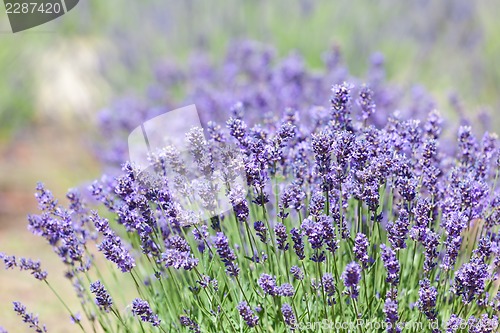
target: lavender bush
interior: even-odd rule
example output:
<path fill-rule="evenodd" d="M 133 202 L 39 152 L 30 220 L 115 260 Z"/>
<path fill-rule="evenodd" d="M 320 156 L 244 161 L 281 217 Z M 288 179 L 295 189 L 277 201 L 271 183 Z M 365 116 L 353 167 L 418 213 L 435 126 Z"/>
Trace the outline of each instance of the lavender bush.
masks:
<path fill-rule="evenodd" d="M 477 138 L 468 125 L 459 127 L 455 146 L 442 146 L 442 117 L 433 109 L 421 120 L 407 118 L 396 112 L 397 105 L 385 104 L 388 92 L 372 81 L 366 86 L 356 81 L 333 85 L 329 107 L 318 107 L 309 100 L 309 92 L 299 79 L 302 74 L 283 68 L 290 78 L 272 81 L 286 97 L 274 105 L 265 104 L 254 94 L 248 102 L 235 104 L 225 124 L 211 121 L 203 150 L 208 155 L 225 153 L 213 148 L 225 143 L 238 146 L 242 156 L 248 191 L 226 184 L 233 211 L 215 214 L 208 220 L 186 219 L 183 209 L 170 195 L 171 189 L 184 183 L 163 176 L 170 160 L 160 153 L 150 158 L 157 173 L 146 180 L 131 163 L 123 164 L 121 175 L 97 180 L 87 189 L 93 199 L 88 201 L 86 191 L 68 193 L 69 206 L 61 205 L 41 183 L 36 194 L 41 214 L 28 217 L 30 231 L 46 239 L 67 268 L 65 275 L 74 286 L 82 306 L 78 312 L 67 307 L 69 317 L 84 331 L 86 327 L 107 332 L 266 332 L 306 331 L 415 332 L 497 332 L 500 309 L 499 277 L 500 261 L 500 191 L 497 187 L 500 168 L 500 147 L 497 135 L 489 133 Z M 2 254 L 6 268 L 27 270 L 56 293 L 38 262 Z M 37 333 L 47 330 L 19 303 L 14 303 L 16 309 Z M 197 187 L 188 189 L 200 193 L 203 208 L 214 204 L 209 192 Z M 128 280 L 136 288 L 111 295 L 111 288 Z M 211 173 L 210 158 L 204 159 L 204 171 Z M 98 263 L 99 251 L 112 265 Z M 200 151 L 199 143 L 191 143 L 193 154 Z M 248 75 L 266 75 L 256 70 Z"/>

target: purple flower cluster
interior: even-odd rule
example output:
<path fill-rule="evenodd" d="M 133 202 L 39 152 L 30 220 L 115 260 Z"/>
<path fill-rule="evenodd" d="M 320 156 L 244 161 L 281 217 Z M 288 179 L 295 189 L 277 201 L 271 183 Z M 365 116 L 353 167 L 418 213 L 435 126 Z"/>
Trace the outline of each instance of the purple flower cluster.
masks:
<path fill-rule="evenodd" d="M 361 279 L 361 267 L 355 262 L 351 262 L 353 263 L 348 264 L 343 272 L 341 277 L 344 282 L 345 287 L 348 288 L 348 293 L 351 298 L 357 298 L 359 294 L 359 283 Z"/>
<path fill-rule="evenodd" d="M 40 261 L 35 261 L 31 259 L 27 258 L 20 258 L 18 263 L 15 256 L 8 256 L 0 252 L 0 260 L 3 259 L 4 263 L 6 269 L 12 269 L 17 266 L 22 271 L 30 271 L 33 276 L 38 280 L 46 280 L 48 273 L 42 270 Z"/>
<path fill-rule="evenodd" d="M 386 281 L 391 284 L 395 286 L 399 283 L 399 276 L 400 266 L 395 254 L 394 250 L 384 244 L 380 245 L 382 259 L 387 272 L 387 276 Z"/>
<path fill-rule="evenodd" d="M 95 301 L 96 305 L 98 305 L 100 309 L 106 312 L 109 312 L 113 304 L 113 301 L 110 295 L 102 283 L 98 280 L 90 285 L 90 292 L 95 295 Z"/>
<path fill-rule="evenodd" d="M 420 311 L 425 314 L 428 319 L 432 321 L 436 319 L 436 311 L 435 306 L 436 308 L 437 294 L 437 289 L 431 285 L 429 279 L 424 279 L 419 282 L 420 286 L 419 295 L 419 299 L 417 305 Z"/>
<path fill-rule="evenodd" d="M 222 232 L 218 232 L 215 241 L 215 245 L 218 254 L 224 264 L 226 268 L 228 275 L 237 277 L 239 273 L 239 269 L 237 263 L 235 262 L 237 258 L 234 252 L 229 246 L 228 239 Z"/>
<path fill-rule="evenodd" d="M 134 316 L 139 316 L 142 321 L 151 323 L 154 326 L 159 326 L 161 321 L 159 320 L 158 315 L 154 314 L 148 302 L 139 298 L 135 298 L 132 304 L 132 312 Z"/>
<path fill-rule="evenodd" d="M 249 327 L 254 327 L 258 325 L 259 319 L 257 316 L 255 316 L 253 311 L 245 301 L 238 303 L 237 309 L 245 322 Z"/>
<path fill-rule="evenodd" d="M 36 315 L 29 313 L 26 312 L 26 307 L 22 304 L 21 303 L 16 301 L 17 302 L 13 302 L 14 308 L 14 310 L 18 315 L 22 317 L 23 321 L 24 322 L 28 324 L 30 328 L 34 329 L 35 332 L 40 333 L 46 333 L 47 331 L 45 325 L 40 325 L 38 318 Z"/>
<path fill-rule="evenodd" d="M 98 246 L 98 249 L 103 253 L 106 258 L 117 265 L 122 272 L 129 272 L 135 265 L 135 260 L 124 246 L 120 237 L 110 228 L 107 220 L 98 216 L 97 212 L 94 212 L 90 218 L 95 225 L 97 230 L 105 237 Z"/>

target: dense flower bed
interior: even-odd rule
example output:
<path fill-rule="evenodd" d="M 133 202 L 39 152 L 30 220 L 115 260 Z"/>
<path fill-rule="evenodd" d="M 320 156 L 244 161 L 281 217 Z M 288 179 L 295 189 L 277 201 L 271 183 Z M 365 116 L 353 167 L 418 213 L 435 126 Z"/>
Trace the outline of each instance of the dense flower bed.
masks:
<path fill-rule="evenodd" d="M 145 176 L 130 163 L 125 163 L 119 176 L 99 179 L 88 188 L 98 207 L 85 201 L 86 193 L 68 192 L 69 206 L 63 207 L 41 183 L 36 190 L 41 214 L 29 216 L 30 231 L 46 239 L 67 267 L 66 276 L 74 285 L 82 304 L 81 315 L 68 308 L 72 320 L 84 330 L 83 321 L 109 332 L 227 332 L 274 332 L 320 330 L 352 331 L 497 332 L 500 307 L 499 279 L 500 259 L 500 191 L 497 186 L 500 168 L 500 147 L 497 135 L 486 133 L 478 139 L 469 126 L 460 126 L 455 145 L 442 146 L 442 119 L 437 111 L 428 108 L 420 121 L 394 112 L 398 106 L 388 102 L 387 91 L 373 79 L 367 86 L 355 80 L 333 85 L 329 107 L 317 107 L 312 84 L 324 87 L 329 76 L 311 82 L 301 79 L 304 73 L 280 65 L 279 76 L 262 78 L 264 85 L 256 84 L 267 71 L 261 71 L 264 53 L 233 68 L 254 76 L 242 90 L 252 96 L 228 107 L 230 116 L 221 127 L 220 114 L 209 113 L 206 139 L 198 127 L 185 134 L 193 164 L 185 164 L 173 147 L 157 151 L 150 157 L 154 173 Z M 3 254 L 6 267 L 30 271 L 34 277 L 51 287 L 48 276 L 37 262 Z M 234 145 L 242 157 L 240 163 L 228 164 L 223 172 L 215 173 L 214 157 L 230 160 L 232 151 L 219 148 Z M 18 302 L 14 308 L 36 332 L 46 332 L 45 327 Z M 115 267 L 116 273 L 107 274 L 95 263 L 92 243 Z M 187 209 L 171 196 L 174 190 L 196 195 L 200 200 Z M 128 278 L 136 288 L 118 296 L 107 291 Z M 191 169 L 201 170 L 209 184 L 184 181 Z M 233 210 L 219 212 L 217 190 L 228 196 Z M 245 174 L 245 186 L 233 184 L 235 171 Z M 210 219 L 196 219 L 197 208 L 212 212 Z M 283 93 L 270 99 L 274 104 L 259 98 L 259 93 Z M 219 176 L 223 187 L 210 187 Z M 128 305 L 118 302 L 124 295 Z M 163 176 L 173 169 L 174 177 Z"/>

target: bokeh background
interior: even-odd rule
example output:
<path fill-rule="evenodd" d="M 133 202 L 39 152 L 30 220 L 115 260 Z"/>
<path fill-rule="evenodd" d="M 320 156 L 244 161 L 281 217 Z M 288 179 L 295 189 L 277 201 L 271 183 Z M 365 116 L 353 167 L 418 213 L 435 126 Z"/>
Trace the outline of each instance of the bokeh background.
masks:
<path fill-rule="evenodd" d="M 362 77 L 368 67 L 368 60 L 373 53 L 379 52 L 385 56 L 387 80 L 405 90 L 419 85 L 435 98 L 438 108 L 447 119 L 458 122 L 457 100 L 463 113 L 474 124 L 483 113 L 490 113 L 486 128 L 497 132 L 500 127 L 500 40 L 500 2 L 493 0 L 478 1 L 460 0 L 371 1 L 323 0 L 274 1 L 254 0 L 187 0 L 183 1 L 147 0 L 136 1 L 110 0 L 81 0 L 77 7 L 57 20 L 25 32 L 12 34 L 4 10 L 0 5 L 0 251 L 39 258 L 55 283 L 66 289 L 69 303 L 74 304 L 71 285 L 66 285 L 58 259 L 44 242 L 26 231 L 26 215 L 37 211 L 33 194 L 36 181 L 43 181 L 58 197 L 63 198 L 68 188 L 80 186 L 99 176 L 103 166 L 95 157 L 98 112 L 124 96 L 143 97 L 155 76 L 156 65 L 166 61 L 182 69 L 189 65 L 188 60 L 200 53 L 208 54 L 214 62 L 221 61 L 231 41 L 251 39 L 274 46 L 279 57 L 294 51 L 300 52 L 310 69 L 320 67 L 322 53 L 334 45 L 340 48 L 345 63 L 352 74 Z M 13 333 L 27 330 L 11 309 L 12 300 L 21 300 L 32 310 L 39 313 L 41 321 L 47 324 L 52 332 L 71 332 L 76 328 L 71 325 L 63 308 L 52 294 L 26 274 L 0 270 L 0 324 Z"/>

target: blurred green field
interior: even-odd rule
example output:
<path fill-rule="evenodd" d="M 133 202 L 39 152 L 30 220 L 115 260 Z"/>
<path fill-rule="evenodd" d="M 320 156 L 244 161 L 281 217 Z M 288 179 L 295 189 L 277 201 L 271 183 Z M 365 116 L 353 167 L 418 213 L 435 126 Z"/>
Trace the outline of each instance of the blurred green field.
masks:
<path fill-rule="evenodd" d="M 388 80 L 407 88 L 416 83 L 421 84 L 438 100 L 440 108 L 448 118 L 456 118 L 448 103 L 449 93 L 458 93 L 467 115 L 474 116 L 483 108 L 490 110 L 493 117 L 492 130 L 500 127 L 500 65 L 496 64 L 500 53 L 500 1 L 424 0 L 405 2 L 391 0 L 329 1 L 325 0 L 275 1 L 254 0 L 178 1 L 146 0 L 126 3 L 122 0 L 82 0 L 76 8 L 54 22 L 17 34 L 10 34 L 6 14 L 0 11 L 0 182 L 0 251 L 22 254 L 41 258 L 58 285 L 66 283 L 60 276 L 61 266 L 48 247 L 25 230 L 25 215 L 37 211 L 32 194 L 36 181 L 41 179 L 61 198 L 67 188 L 77 186 L 99 175 L 99 167 L 89 151 L 89 143 L 94 133 L 95 113 L 117 97 L 127 93 L 141 96 L 153 78 L 152 66 L 166 57 L 186 67 L 186 59 L 200 50 L 208 52 L 217 60 L 221 58 L 229 42 L 235 39 L 253 39 L 274 45 L 281 56 L 298 49 L 312 68 L 321 66 L 321 54 L 334 44 L 340 46 L 346 63 L 353 74 L 363 77 L 369 56 L 379 50 L 386 58 Z M 70 332 L 74 329 L 62 307 L 48 290 L 43 289 L 28 275 L 0 270 L 0 323 L 12 332 L 23 332 L 27 330 L 11 310 L 10 301 L 19 299 L 26 302 L 31 310 L 40 313 L 41 321 L 48 324 L 51 332 Z M 71 304 L 75 304 L 70 285 L 66 287 Z"/>

